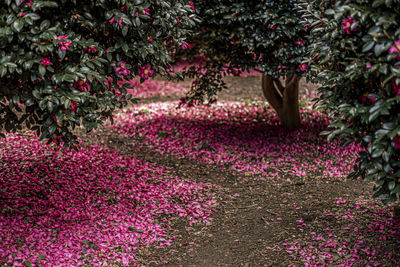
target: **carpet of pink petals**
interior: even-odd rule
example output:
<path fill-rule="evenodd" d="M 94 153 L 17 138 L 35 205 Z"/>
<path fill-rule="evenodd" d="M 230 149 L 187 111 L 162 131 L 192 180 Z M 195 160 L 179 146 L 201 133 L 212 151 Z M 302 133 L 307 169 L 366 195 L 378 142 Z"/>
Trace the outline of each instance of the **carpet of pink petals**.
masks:
<path fill-rule="evenodd" d="M 391 206 L 384 208 L 380 202 L 371 204 L 370 196 L 359 196 L 359 198 L 352 202 L 345 199 L 339 199 L 334 201 L 332 207 L 332 212 L 325 212 L 325 227 L 322 232 L 309 231 L 309 235 L 308 242 L 304 242 L 304 238 L 300 241 L 284 242 L 276 251 L 284 250 L 294 259 L 299 259 L 304 262 L 304 266 L 339 266 L 343 267 L 350 266 L 400 266 L 400 260 L 398 256 L 400 251 L 400 219 L 393 218 Z M 303 219 L 299 218 L 296 222 L 297 226 L 297 231 L 305 232 L 309 226 L 309 223 L 305 223 Z M 295 231 L 294 227 L 291 231 Z M 269 247 L 266 249 L 273 249 Z"/>
<path fill-rule="evenodd" d="M 30 134 L 25 136 L 9 134 L 6 139 L 0 139 L 0 245 L 0 262 L 20 266 L 39 263 L 44 266 L 115 265 L 135 265 L 135 251 L 150 245 L 161 247 L 170 245 L 175 238 L 171 222 L 181 218 L 189 225 L 201 222 L 209 223 L 216 204 L 215 197 L 211 192 L 212 186 L 203 183 L 199 184 L 171 176 L 161 166 L 125 156 L 102 146 L 82 146 L 77 152 L 72 150 L 62 151 L 52 146 L 44 145 Z M 359 147 L 351 145 L 345 149 L 337 139 L 329 143 L 319 133 L 328 126 L 328 117 L 310 109 L 302 110 L 303 127 L 296 131 L 288 131 L 279 126 L 279 122 L 273 111 L 263 104 L 220 101 L 214 105 L 177 109 L 178 102 L 153 103 L 137 105 L 126 109 L 115 116 L 115 124 L 107 127 L 124 138 L 129 138 L 138 151 L 148 151 L 217 165 L 223 170 L 235 171 L 242 179 L 254 179 L 292 183 L 294 179 L 343 179 L 352 169 Z M 313 231 L 301 217 L 296 220 L 297 227 L 287 230 L 306 232 L 308 237 L 276 245 L 275 250 L 283 250 L 296 261 L 302 261 L 305 266 L 370 266 L 383 265 L 388 262 L 399 263 L 394 255 L 398 250 L 398 245 L 391 251 L 385 247 L 385 242 L 393 242 L 400 234 L 400 222 L 390 217 L 390 211 L 379 204 L 371 205 L 369 200 L 361 197 L 357 203 L 341 199 L 332 203 L 332 210 L 326 213 L 327 226 L 322 233 Z M 180 94 L 183 90 L 172 83 L 149 81 L 139 88 L 134 80 L 135 89 L 134 96 L 145 98 Z M 346 225 L 343 229 L 330 222 L 331 217 L 342 222 L 340 226 Z M 368 239 L 377 237 L 383 244 L 370 243 Z M 367 224 L 358 224 L 358 218 L 364 218 Z"/>
<path fill-rule="evenodd" d="M 145 99 L 157 97 L 167 97 L 176 96 L 181 97 L 185 95 L 187 91 L 187 89 L 179 85 L 172 82 L 152 80 L 148 80 L 141 83 L 139 79 L 131 79 L 133 80 L 119 82 L 119 85 L 126 83 L 132 88 L 127 90 L 134 98 Z"/>
<path fill-rule="evenodd" d="M 355 155 L 359 148 L 353 145 L 345 148 L 336 140 L 328 144 L 324 137 L 319 136 L 320 131 L 326 128 L 329 119 L 319 113 L 312 110 L 304 110 L 302 114 L 304 127 L 297 131 L 290 132 L 279 126 L 279 121 L 274 112 L 263 104 L 259 105 L 255 104 L 248 105 L 238 102 L 225 102 L 221 101 L 212 106 L 201 106 L 194 108 L 183 108 L 177 109 L 178 103 L 174 102 L 155 103 L 135 106 L 117 115 L 112 129 L 125 137 L 134 138 L 140 138 L 140 142 L 136 143 L 139 149 L 155 151 L 161 154 L 172 154 L 179 158 L 189 158 L 208 163 L 218 164 L 223 169 L 231 169 L 249 176 L 259 175 L 261 180 L 271 178 L 278 178 L 285 174 L 292 174 L 298 176 L 316 175 L 321 178 L 326 177 L 343 177 L 351 171 L 355 161 Z"/>
<path fill-rule="evenodd" d="M 0 265 L 7 263 L 16 266 L 27 266 L 40 264 L 46 266 L 84 266 L 124 265 L 135 264 L 135 249 L 151 245 L 162 247 L 170 244 L 174 238 L 174 231 L 170 226 L 172 221 L 183 218 L 188 225 L 209 221 L 215 204 L 210 184 L 198 184 L 168 175 L 162 167 L 133 158 L 123 156 L 102 146 L 83 147 L 77 151 L 60 149 L 44 145 L 31 135 L 25 136 L 9 134 L 6 139 L 0 139 L 0 237 Z"/>
<path fill-rule="evenodd" d="M 344 148 L 338 140 L 328 143 L 319 133 L 327 127 L 328 119 L 325 115 L 309 110 L 302 110 L 303 128 L 296 131 L 287 131 L 279 126 L 279 122 L 272 110 L 262 105 L 222 101 L 212 106 L 204 106 L 176 109 L 177 102 L 155 103 L 135 106 L 119 114 L 116 119 L 116 124 L 110 127 L 124 137 L 141 140 L 134 144 L 138 150 L 154 151 L 163 154 L 171 154 L 179 158 L 189 158 L 203 162 L 219 165 L 223 169 L 234 170 L 247 179 L 251 177 L 262 180 L 278 180 L 291 183 L 294 176 L 307 177 L 306 179 L 342 179 L 352 170 L 359 147 L 354 145 Z M 400 233 L 400 222 L 391 217 L 391 208 L 384 208 L 378 200 L 376 205 L 369 205 L 363 198 L 352 208 L 346 200 L 341 199 L 331 204 L 334 211 L 337 205 L 346 207 L 333 213 L 326 213 L 327 217 L 334 216 L 336 220 L 348 221 L 346 229 L 335 229 L 335 223 L 331 228 L 327 227 L 322 234 L 310 231 L 308 242 L 301 241 L 281 244 L 281 249 L 286 250 L 289 256 L 301 261 L 307 266 L 378 266 L 388 262 L 396 263 L 392 252 L 386 251 L 384 246 L 374 246 L 366 237 L 379 235 L 378 239 L 383 242 L 396 239 Z M 289 231 L 307 231 L 307 224 L 299 217 L 297 228 Z M 357 224 L 357 216 L 362 216 L 368 223 L 367 228 Z M 395 246 L 393 250 L 398 251 L 400 246 Z M 347 232 L 355 234 L 350 236 Z"/>

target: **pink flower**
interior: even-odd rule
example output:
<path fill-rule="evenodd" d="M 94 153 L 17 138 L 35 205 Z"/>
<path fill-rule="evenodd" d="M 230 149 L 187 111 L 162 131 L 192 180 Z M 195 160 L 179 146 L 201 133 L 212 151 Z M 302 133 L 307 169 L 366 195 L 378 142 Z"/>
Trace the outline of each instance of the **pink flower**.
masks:
<path fill-rule="evenodd" d="M 399 135 L 393 138 L 393 140 L 394 144 L 396 149 L 400 149 L 400 136 Z"/>
<path fill-rule="evenodd" d="M 122 28 L 122 25 L 123 19 L 121 18 L 118 23 L 120 27 L 121 26 Z"/>
<path fill-rule="evenodd" d="M 26 14 L 26 12 L 21 12 L 20 15 L 22 17 L 24 17 Z"/>
<path fill-rule="evenodd" d="M 126 62 L 122 61 L 120 63 L 120 67 L 115 67 L 114 70 L 120 75 L 126 76 L 130 74 L 131 73 L 130 70 L 126 69 Z"/>
<path fill-rule="evenodd" d="M 63 51 L 69 50 L 69 46 L 70 47 L 72 43 L 70 41 L 66 41 L 64 42 L 59 42 L 58 44 L 60 45 L 60 49 Z"/>
<path fill-rule="evenodd" d="M 90 84 L 86 81 L 81 80 L 83 79 L 79 79 L 78 81 L 74 83 L 74 87 L 77 89 L 81 91 L 89 91 L 90 89 Z"/>
<path fill-rule="evenodd" d="M 183 49 L 187 49 L 188 47 L 187 43 L 185 42 L 184 41 L 181 45 L 182 50 Z"/>
<path fill-rule="evenodd" d="M 311 26 L 307 24 L 308 25 L 304 25 L 304 29 L 306 30 L 310 29 Z"/>
<path fill-rule="evenodd" d="M 274 30 L 276 29 L 276 25 L 273 25 L 269 26 L 269 29 Z"/>
<path fill-rule="evenodd" d="M 112 24 L 116 21 L 114 17 L 112 17 L 109 21 L 110 24 Z"/>
<path fill-rule="evenodd" d="M 57 35 L 57 40 L 63 40 L 68 39 L 68 36 L 66 35 L 59 35 L 58 37 Z"/>
<path fill-rule="evenodd" d="M 299 40 L 301 41 L 295 41 L 294 44 L 298 46 L 299 46 L 305 43 L 307 41 L 303 40 Z"/>
<path fill-rule="evenodd" d="M 139 71 L 138 69 L 138 73 L 141 79 L 142 78 L 143 80 L 147 80 L 149 77 L 153 77 L 154 71 L 152 70 L 151 69 L 150 65 L 145 65 L 147 66 L 141 67 L 140 67 Z"/>
<path fill-rule="evenodd" d="M 368 62 L 366 65 L 366 69 L 370 69 L 372 66 L 372 64 Z"/>
<path fill-rule="evenodd" d="M 60 49 L 63 50 L 61 51 L 68 50 L 72 43 L 70 43 L 72 42 L 65 39 L 68 39 L 68 36 L 64 35 L 59 35 L 58 37 L 57 35 L 57 40 L 61 41 L 65 41 L 63 42 L 58 42 L 58 44 L 60 45 Z"/>
<path fill-rule="evenodd" d="M 51 61 L 50 63 L 50 60 L 46 57 L 41 59 L 43 60 L 41 61 L 44 66 L 46 66 L 50 65 Z"/>
<path fill-rule="evenodd" d="M 88 51 L 89 53 L 93 52 L 97 52 L 98 50 L 97 49 L 93 47 L 89 47 Z"/>
<path fill-rule="evenodd" d="M 189 2 L 189 6 L 190 5 L 192 10 L 195 10 L 193 2 Z"/>
<path fill-rule="evenodd" d="M 392 85 L 393 91 L 392 91 L 396 96 L 400 95 L 400 84 L 396 84 L 396 81 L 397 77 L 394 77 L 392 81 Z"/>
<path fill-rule="evenodd" d="M 147 16 L 150 16 L 150 12 L 149 11 L 150 9 L 148 8 L 144 8 L 143 11 Z"/>
<path fill-rule="evenodd" d="M 236 69 L 232 72 L 233 76 L 239 77 L 241 74 L 241 70 Z"/>
<path fill-rule="evenodd" d="M 397 60 L 400 60 L 400 40 L 396 40 L 398 41 L 395 41 L 393 46 L 389 49 L 389 54 L 395 53 L 399 53 L 398 54 L 396 57 Z"/>
<path fill-rule="evenodd" d="M 71 108 L 67 109 L 73 112 L 75 112 L 75 111 L 78 106 L 77 102 L 75 101 L 71 101 Z"/>
<path fill-rule="evenodd" d="M 304 72 L 304 70 L 305 72 L 308 66 L 308 65 L 304 63 L 299 65 L 299 69 Z"/>
<path fill-rule="evenodd" d="M 24 2 L 26 2 L 26 5 L 30 7 L 31 6 L 31 2 L 34 0 L 21 0 L 21 4 Z"/>
<path fill-rule="evenodd" d="M 352 30 L 353 31 L 357 31 L 357 27 L 356 27 L 352 29 L 351 28 L 352 24 L 356 22 L 356 20 L 352 18 L 349 15 L 347 18 L 342 20 L 342 24 L 343 26 L 342 28 L 346 34 L 350 34 Z"/>

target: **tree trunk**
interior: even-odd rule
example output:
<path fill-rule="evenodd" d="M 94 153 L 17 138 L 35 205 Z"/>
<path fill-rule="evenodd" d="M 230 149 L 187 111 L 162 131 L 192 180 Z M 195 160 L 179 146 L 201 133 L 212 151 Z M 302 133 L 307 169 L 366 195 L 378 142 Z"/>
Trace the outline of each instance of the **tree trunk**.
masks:
<path fill-rule="evenodd" d="M 285 85 L 284 87 L 279 79 L 266 75 L 262 75 L 262 88 L 264 95 L 267 100 L 277 113 L 282 125 L 283 126 L 289 129 L 295 129 L 301 127 L 301 121 L 298 102 L 299 88 L 299 79 L 296 74 L 286 78 Z"/>

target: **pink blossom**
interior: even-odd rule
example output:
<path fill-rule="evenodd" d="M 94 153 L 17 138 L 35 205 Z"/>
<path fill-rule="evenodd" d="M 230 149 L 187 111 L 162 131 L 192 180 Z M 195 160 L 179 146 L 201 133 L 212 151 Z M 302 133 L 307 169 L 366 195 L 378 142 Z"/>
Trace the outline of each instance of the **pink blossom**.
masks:
<path fill-rule="evenodd" d="M 78 106 L 77 102 L 75 101 L 71 101 L 71 107 L 67 110 L 73 111 L 71 112 L 75 112 Z"/>
<path fill-rule="evenodd" d="M 304 63 L 302 64 L 301 64 L 298 66 L 300 70 L 304 72 L 305 71 L 307 70 L 308 65 Z"/>
<path fill-rule="evenodd" d="M 126 76 L 130 74 L 131 72 L 130 70 L 126 69 L 126 62 L 122 61 L 120 63 L 120 67 L 116 67 L 114 68 L 115 72 L 116 72 L 120 75 Z"/>
<path fill-rule="evenodd" d="M 69 50 L 69 48 L 71 45 L 72 44 L 71 41 L 65 39 L 68 39 L 68 36 L 64 35 L 59 35 L 58 37 L 57 35 L 57 40 L 64 41 L 62 42 L 58 42 L 59 46 L 60 44 L 60 49 L 63 51 Z"/>
<path fill-rule="evenodd" d="M 392 80 L 392 89 L 393 89 L 392 91 L 396 96 L 400 95 L 400 84 L 396 84 L 397 77 L 394 77 Z"/>
<path fill-rule="evenodd" d="M 276 29 L 276 25 L 271 25 L 270 24 L 269 29 L 274 30 Z"/>
<path fill-rule="evenodd" d="M 188 47 L 187 43 L 185 42 L 184 41 L 181 45 L 182 50 L 183 49 L 187 49 Z"/>
<path fill-rule="evenodd" d="M 68 36 L 66 35 L 59 35 L 58 37 L 57 35 L 57 40 L 63 40 L 68 39 Z"/>
<path fill-rule="evenodd" d="M 393 138 L 393 140 L 394 144 L 396 149 L 400 149 L 400 135 L 396 136 Z"/>
<path fill-rule="evenodd" d="M 356 27 L 352 29 L 351 28 L 352 24 L 356 22 L 356 20 L 352 18 L 349 15 L 347 18 L 342 20 L 342 24 L 343 26 L 342 28 L 346 34 L 350 34 L 352 30 L 353 32 L 356 31 L 357 31 L 357 27 Z"/>
<path fill-rule="evenodd" d="M 142 67 L 141 66 L 139 70 L 138 71 L 139 77 L 144 80 L 146 80 L 150 78 L 148 77 L 153 77 L 154 71 L 152 70 L 151 69 L 150 65 L 145 65 L 147 66 Z"/>
<path fill-rule="evenodd" d="M 110 24 L 112 24 L 117 21 L 115 19 L 113 16 L 109 21 Z"/>
<path fill-rule="evenodd" d="M 144 8 L 143 11 L 147 16 L 150 16 L 150 9 L 148 8 Z"/>
<path fill-rule="evenodd" d="M 88 51 L 89 53 L 93 52 L 97 52 L 98 50 L 97 49 L 93 47 L 89 47 Z"/>
<path fill-rule="evenodd" d="M 304 40 L 298 40 L 300 41 L 295 41 L 294 44 L 298 46 L 302 46 L 300 45 L 305 44 L 306 41 Z"/>
<path fill-rule="evenodd" d="M 400 60 L 400 40 L 396 40 L 398 41 L 395 41 L 393 46 L 389 49 L 389 54 L 395 53 L 399 53 L 398 54 L 396 57 L 397 60 Z"/>
<path fill-rule="evenodd" d="M 21 0 L 21 3 L 24 3 L 25 1 L 26 6 L 30 7 L 32 2 L 34 1 L 32 0 Z"/>
<path fill-rule="evenodd" d="M 41 61 L 44 66 L 46 66 L 50 65 L 51 62 L 50 61 L 46 56 L 44 59 L 43 57 Z"/>
<path fill-rule="evenodd" d="M 78 81 L 74 83 L 74 87 L 79 90 L 82 91 L 90 91 L 91 88 L 89 83 L 86 81 L 81 80 L 83 79 L 79 79 Z"/>

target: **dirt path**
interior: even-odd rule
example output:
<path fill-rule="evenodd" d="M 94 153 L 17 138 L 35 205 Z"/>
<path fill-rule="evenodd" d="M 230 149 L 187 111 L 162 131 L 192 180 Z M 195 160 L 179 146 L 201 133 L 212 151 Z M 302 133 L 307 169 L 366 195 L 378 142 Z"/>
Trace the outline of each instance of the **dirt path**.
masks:
<path fill-rule="evenodd" d="M 293 264 L 300 266 L 305 264 L 290 255 L 281 244 L 308 243 L 312 233 L 321 233 L 328 229 L 342 229 L 347 223 L 326 214 L 336 208 L 332 206 L 333 201 L 343 198 L 353 204 L 358 200 L 359 196 L 370 192 L 371 184 L 363 183 L 357 180 L 333 179 L 319 179 L 315 177 L 303 177 L 290 176 L 291 183 L 283 182 L 284 179 L 262 181 L 257 177 L 247 177 L 228 168 L 222 170 L 219 166 L 188 159 L 178 159 L 171 155 L 156 153 L 150 149 L 135 149 L 141 140 L 122 139 L 112 132 L 106 132 L 101 135 L 83 136 L 86 142 L 99 143 L 98 137 L 110 147 L 130 156 L 135 155 L 147 161 L 162 164 L 172 175 L 199 182 L 206 182 L 217 186 L 217 194 L 220 199 L 212 224 L 189 227 L 189 225 L 176 225 L 177 239 L 171 246 L 161 249 L 150 248 L 138 252 L 137 256 L 140 262 L 147 266 L 287 266 Z M 228 83 L 233 89 L 232 93 L 223 92 L 220 99 L 242 101 L 248 99 L 263 100 L 259 87 L 259 77 L 250 77 L 243 79 L 228 78 Z M 147 100 L 144 102 L 172 100 L 168 98 Z M 357 222 L 361 226 L 368 223 L 368 218 Z M 342 240 L 348 240 L 345 233 Z"/>
<path fill-rule="evenodd" d="M 249 179 L 233 171 L 222 171 L 220 167 L 188 159 L 177 159 L 172 156 L 158 154 L 151 151 L 137 150 L 134 144 L 139 144 L 138 140 L 124 139 L 116 136 L 111 132 L 106 132 L 103 136 L 110 148 L 117 149 L 123 154 L 130 155 L 134 154 L 140 158 L 149 162 L 160 163 L 173 175 L 198 182 L 206 182 L 217 186 L 220 199 L 212 224 L 187 228 L 189 225 L 175 225 L 179 232 L 177 240 L 170 246 L 163 249 L 151 249 L 142 251 L 138 253 L 139 260 L 148 266 L 287 266 L 291 264 L 302 265 L 302 263 L 290 258 L 285 250 L 281 250 L 281 244 L 309 238 L 309 233 L 313 231 L 320 231 L 327 227 L 340 227 L 337 221 L 325 216 L 330 210 L 333 200 L 341 198 L 351 199 L 368 191 L 370 185 L 352 180 L 339 181 L 335 180 L 316 180 L 311 177 L 303 179 L 291 177 L 292 183 L 288 184 L 277 181 L 260 181 L 255 177 Z M 307 226 L 299 228 L 298 219 L 303 219 Z"/>

